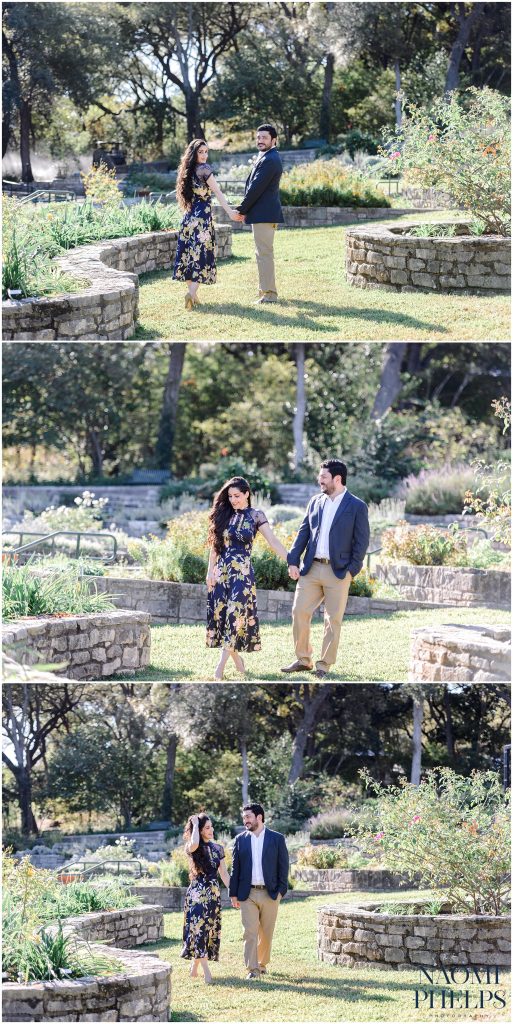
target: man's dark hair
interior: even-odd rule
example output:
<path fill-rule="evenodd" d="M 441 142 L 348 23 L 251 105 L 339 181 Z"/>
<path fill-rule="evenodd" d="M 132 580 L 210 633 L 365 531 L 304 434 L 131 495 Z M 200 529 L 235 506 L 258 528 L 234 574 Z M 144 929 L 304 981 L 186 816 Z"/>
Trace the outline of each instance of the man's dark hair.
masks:
<path fill-rule="evenodd" d="M 252 812 L 256 816 L 261 815 L 263 823 L 265 820 L 265 815 L 263 807 L 257 803 L 251 803 L 243 807 L 243 812 L 248 810 Z"/>
<path fill-rule="evenodd" d="M 272 139 L 277 139 L 277 130 L 271 123 L 265 123 L 258 126 L 257 132 L 262 131 L 266 131 L 270 133 Z"/>
<path fill-rule="evenodd" d="M 325 468 L 330 472 L 333 477 L 340 475 L 341 477 L 342 485 L 345 486 L 347 477 L 347 467 L 340 459 L 326 459 L 321 464 L 321 469 Z"/>

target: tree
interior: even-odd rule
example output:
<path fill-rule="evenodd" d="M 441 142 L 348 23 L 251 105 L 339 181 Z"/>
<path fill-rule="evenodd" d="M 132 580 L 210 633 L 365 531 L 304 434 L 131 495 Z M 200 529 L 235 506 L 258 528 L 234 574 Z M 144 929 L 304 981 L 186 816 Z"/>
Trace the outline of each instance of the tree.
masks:
<path fill-rule="evenodd" d="M 158 435 L 155 450 L 155 459 L 158 469 L 169 469 L 172 459 L 180 384 L 182 375 L 186 344 L 176 342 L 169 345 L 169 365 L 164 388 Z"/>
<path fill-rule="evenodd" d="M 84 689 L 83 685 L 20 684 L 5 683 L 3 687 L 3 726 L 6 742 L 2 755 L 3 761 L 13 775 L 16 782 L 21 818 L 21 832 L 27 836 L 38 831 L 32 807 L 32 796 L 34 769 L 46 756 L 49 739 L 62 729 L 69 727 L 69 719 L 81 700 Z"/>
<path fill-rule="evenodd" d="M 451 48 L 445 84 L 445 93 L 448 94 L 459 87 L 460 67 L 464 52 L 469 42 L 472 31 L 476 29 L 483 15 L 486 4 L 481 2 L 461 3 L 450 3 L 450 8 L 453 20 L 458 28 Z"/>
<path fill-rule="evenodd" d="M 294 445 L 293 468 L 296 471 L 301 468 L 304 461 L 304 424 L 306 408 L 305 379 L 305 343 L 296 343 L 294 346 L 294 355 L 296 366 L 296 401 L 294 413 L 293 428 Z"/>

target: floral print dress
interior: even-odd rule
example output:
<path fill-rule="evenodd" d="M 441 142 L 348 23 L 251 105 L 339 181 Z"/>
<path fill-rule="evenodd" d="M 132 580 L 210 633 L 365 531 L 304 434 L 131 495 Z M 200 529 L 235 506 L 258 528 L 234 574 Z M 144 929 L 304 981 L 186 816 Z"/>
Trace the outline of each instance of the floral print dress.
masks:
<path fill-rule="evenodd" d="M 191 208 L 185 213 L 180 227 L 173 274 L 174 280 L 198 282 L 204 284 L 215 284 L 217 275 L 216 262 L 216 243 L 211 204 L 211 191 L 205 181 L 213 172 L 210 164 L 201 164 L 196 166 L 193 178 L 193 200 Z"/>
<path fill-rule="evenodd" d="M 216 584 L 208 592 L 206 647 L 220 647 L 249 652 L 261 650 L 257 607 L 255 578 L 250 556 L 254 539 L 259 528 L 267 522 L 265 514 L 251 507 L 233 514 L 224 533 L 224 548 L 215 565 Z"/>
<path fill-rule="evenodd" d="M 225 855 L 223 847 L 215 842 L 209 842 L 207 845 L 210 864 L 208 871 L 197 875 L 190 884 L 185 897 L 182 958 L 189 959 L 206 958 L 213 961 L 218 961 L 219 957 L 221 930 L 221 896 L 218 869 L 221 861 Z"/>

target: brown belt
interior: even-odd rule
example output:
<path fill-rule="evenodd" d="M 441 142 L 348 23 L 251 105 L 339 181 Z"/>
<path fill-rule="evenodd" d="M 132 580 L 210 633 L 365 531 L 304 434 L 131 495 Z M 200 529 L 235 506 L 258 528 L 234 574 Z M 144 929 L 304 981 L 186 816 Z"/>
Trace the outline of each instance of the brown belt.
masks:
<path fill-rule="evenodd" d="M 262 890 L 266 889 L 266 885 L 262 885 L 258 884 L 260 885 L 251 885 L 251 888 Z"/>
<path fill-rule="evenodd" d="M 330 559 L 328 558 L 322 558 L 314 557 L 314 559 L 312 560 L 319 562 L 323 564 L 330 564 Z"/>

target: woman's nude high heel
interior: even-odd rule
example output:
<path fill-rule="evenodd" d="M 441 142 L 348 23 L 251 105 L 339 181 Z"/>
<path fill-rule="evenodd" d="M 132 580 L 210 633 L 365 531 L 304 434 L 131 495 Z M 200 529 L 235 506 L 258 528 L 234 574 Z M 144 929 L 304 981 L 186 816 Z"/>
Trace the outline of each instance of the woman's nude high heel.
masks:
<path fill-rule="evenodd" d="M 185 308 L 188 312 L 192 310 L 194 305 L 194 301 L 192 297 L 188 291 L 185 297 Z"/>

